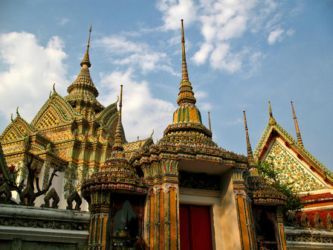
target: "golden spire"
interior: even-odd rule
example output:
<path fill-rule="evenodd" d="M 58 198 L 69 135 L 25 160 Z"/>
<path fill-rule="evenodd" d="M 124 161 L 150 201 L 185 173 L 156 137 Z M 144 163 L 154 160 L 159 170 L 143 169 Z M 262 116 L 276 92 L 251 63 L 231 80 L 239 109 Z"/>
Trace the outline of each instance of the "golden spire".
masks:
<path fill-rule="evenodd" d="M 212 131 L 211 122 L 210 110 L 209 112 L 208 110 L 208 122 L 209 130 Z"/>
<path fill-rule="evenodd" d="M 296 133 L 298 144 L 302 146 L 303 148 L 303 143 L 300 130 L 298 122 L 296 115 L 295 109 L 293 103 L 293 101 L 291 101 L 291 105 L 293 117 Z"/>
<path fill-rule="evenodd" d="M 246 111 L 243 111 L 244 125 L 246 136 L 247 153 L 248 160 L 249 164 L 253 164 L 254 162 L 253 152 L 252 149 L 250 141 L 248 129 L 246 115 Z"/>
<path fill-rule="evenodd" d="M 269 108 L 269 123 L 272 125 L 276 124 L 275 118 L 274 118 L 272 110 L 271 102 L 269 101 L 268 100 Z"/>
<path fill-rule="evenodd" d="M 121 122 L 122 116 L 122 99 L 123 89 L 123 85 L 120 85 L 120 94 L 119 107 L 118 116 L 118 120 L 115 133 L 115 137 L 114 144 L 112 148 L 112 150 L 117 151 L 123 151 L 123 147 L 122 132 L 122 120 Z"/>
<path fill-rule="evenodd" d="M 87 67 L 90 67 L 91 65 L 89 55 L 90 42 L 92 29 L 92 25 L 91 27 L 90 25 L 88 38 L 86 50 L 83 58 L 80 64 L 82 68 L 83 65 L 87 65 Z"/>
<path fill-rule="evenodd" d="M 181 80 L 177 102 L 179 105 L 183 103 L 190 103 L 195 104 L 196 102 L 190 81 L 189 80 L 186 59 L 185 40 L 184 27 L 183 23 L 183 19 L 181 19 L 181 30 L 182 56 L 182 78 Z"/>

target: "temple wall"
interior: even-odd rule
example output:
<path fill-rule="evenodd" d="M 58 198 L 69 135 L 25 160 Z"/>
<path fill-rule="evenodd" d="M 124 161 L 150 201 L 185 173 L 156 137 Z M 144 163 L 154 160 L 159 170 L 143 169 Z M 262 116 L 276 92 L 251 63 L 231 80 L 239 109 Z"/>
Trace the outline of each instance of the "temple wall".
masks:
<path fill-rule="evenodd" d="M 70 250 L 82 250 L 86 248 L 88 238 L 89 214 L 90 213 L 46 208 L 41 208 L 12 205 L 6 205 L 2 204 L 0 208 L 0 249 L 5 250 L 9 250 L 13 249 L 18 250 L 36 250 L 40 249 L 57 250 L 61 249 Z"/>
<path fill-rule="evenodd" d="M 234 249 L 232 250 L 242 249 L 239 228 L 238 220 L 237 209 L 233 187 L 233 183 L 230 175 L 228 173 L 223 180 L 224 185 L 222 193 L 223 195 L 221 198 L 221 205 L 216 209 L 217 219 L 215 222 L 217 228 L 221 227 L 220 235 L 222 236 L 217 238 L 218 241 L 223 241 L 220 243 L 223 247 L 220 249 Z"/>

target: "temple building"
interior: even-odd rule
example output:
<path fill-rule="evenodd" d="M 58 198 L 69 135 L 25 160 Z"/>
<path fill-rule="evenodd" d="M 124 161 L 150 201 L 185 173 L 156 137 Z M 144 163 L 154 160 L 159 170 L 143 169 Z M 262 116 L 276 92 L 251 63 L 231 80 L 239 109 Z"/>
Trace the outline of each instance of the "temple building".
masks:
<path fill-rule="evenodd" d="M 151 136 L 145 139 L 128 143 L 122 123 L 123 91 L 122 84 L 119 99 L 105 107 L 97 99 L 99 93 L 90 75 L 91 62 L 89 56 L 91 29 L 78 76 L 69 86 L 65 97 L 58 94 L 55 88 L 30 124 L 18 112 L 0 136 L 0 249 L 95 249 L 103 250 L 118 249 L 180 249 L 184 250 L 237 249 L 333 249 L 333 178 L 332 173 L 310 154 L 304 147 L 293 103 L 292 110 L 296 131 L 296 140 L 278 124 L 269 105 L 269 122 L 257 147 L 253 154 L 246 115 L 244 111 L 244 124 L 247 155 L 238 154 L 220 147 L 213 141 L 211 128 L 203 124 L 200 111 L 196 105 L 195 89 L 190 80 L 186 57 L 184 26 L 181 20 L 181 75 L 176 110 L 170 116 L 171 123 L 166 127 L 162 138 L 155 144 Z M 262 162 L 269 162 L 278 174 L 279 181 L 292 189 L 301 200 L 304 207 L 287 215 L 283 212 L 289 197 L 275 187 L 256 168 Z"/>

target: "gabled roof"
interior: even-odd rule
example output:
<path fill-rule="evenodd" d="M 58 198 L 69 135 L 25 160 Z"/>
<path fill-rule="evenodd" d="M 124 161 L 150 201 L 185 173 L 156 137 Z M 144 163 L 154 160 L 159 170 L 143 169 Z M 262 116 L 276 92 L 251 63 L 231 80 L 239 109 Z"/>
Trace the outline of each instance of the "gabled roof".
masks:
<path fill-rule="evenodd" d="M 131 152 L 142 149 L 142 148 L 147 147 L 153 144 L 153 142 L 152 137 L 148 137 L 148 138 L 131 142 L 127 143 L 123 145 L 125 152 Z"/>
<path fill-rule="evenodd" d="M 5 143 L 22 139 L 37 132 L 37 129 L 33 126 L 31 125 L 27 122 L 18 114 L 16 118 L 8 125 L 2 134 L 0 138 L 2 143 Z"/>
<path fill-rule="evenodd" d="M 62 97 L 54 90 L 53 93 L 50 97 L 42 107 L 33 120 L 31 124 L 37 129 L 40 130 L 47 128 L 58 126 L 62 124 L 66 124 L 71 122 L 75 120 L 75 118 L 80 118 L 81 114 L 77 113 L 66 100 Z"/>
<path fill-rule="evenodd" d="M 1 175 L 6 179 L 8 180 L 10 177 L 10 175 L 9 170 L 5 161 L 4 155 L 2 150 L 1 143 L 0 145 L 0 175 Z M 0 184 L 1 186 L 1 181 Z"/>
<path fill-rule="evenodd" d="M 306 162 L 310 166 L 311 170 L 313 170 L 322 177 L 325 181 L 329 181 L 330 184 L 333 185 L 333 173 L 318 160 L 308 151 L 304 147 L 304 146 L 300 144 L 279 124 L 278 124 L 273 116 L 271 116 L 267 125 L 256 148 L 255 153 L 255 158 L 257 161 L 262 159 L 268 149 L 269 143 L 270 145 L 271 140 L 277 137 L 281 138 L 289 148 L 295 152 L 299 158 Z"/>
<path fill-rule="evenodd" d="M 96 121 L 98 121 L 101 125 L 102 126 L 107 129 L 111 129 L 112 125 L 116 123 L 118 119 L 117 101 L 104 108 L 96 117 Z"/>

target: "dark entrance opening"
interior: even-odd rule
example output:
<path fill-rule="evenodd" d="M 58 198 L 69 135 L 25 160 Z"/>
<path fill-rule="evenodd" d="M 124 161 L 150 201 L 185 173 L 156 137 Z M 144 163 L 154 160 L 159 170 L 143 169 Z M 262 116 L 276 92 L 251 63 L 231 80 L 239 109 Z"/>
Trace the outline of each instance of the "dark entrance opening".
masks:
<path fill-rule="evenodd" d="M 180 238 L 181 250 L 212 250 L 212 239 L 211 222 L 210 207 L 206 206 L 186 205 L 182 204 L 180 206 Z"/>

